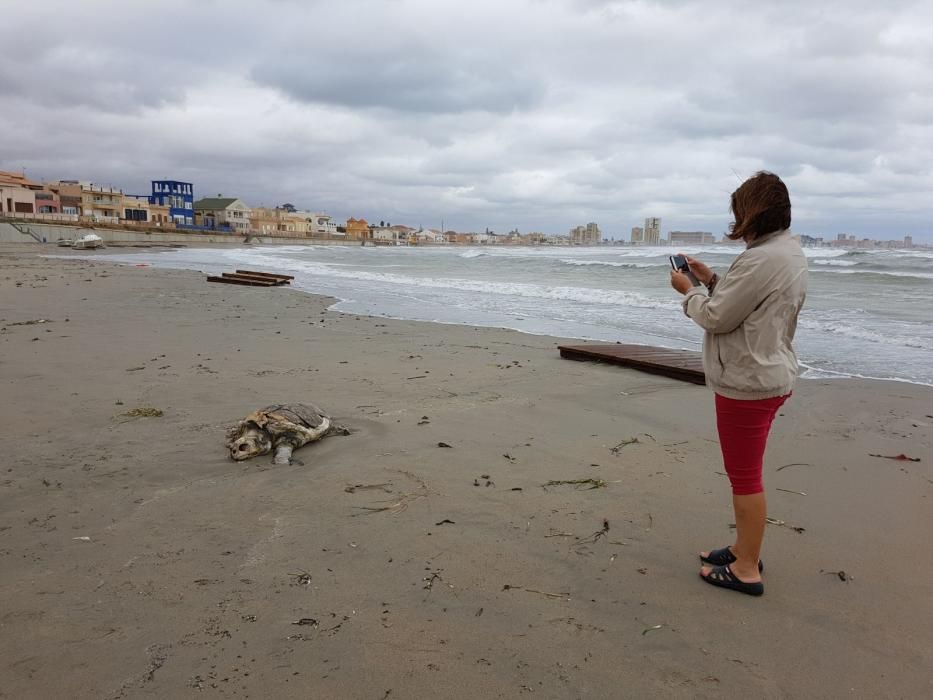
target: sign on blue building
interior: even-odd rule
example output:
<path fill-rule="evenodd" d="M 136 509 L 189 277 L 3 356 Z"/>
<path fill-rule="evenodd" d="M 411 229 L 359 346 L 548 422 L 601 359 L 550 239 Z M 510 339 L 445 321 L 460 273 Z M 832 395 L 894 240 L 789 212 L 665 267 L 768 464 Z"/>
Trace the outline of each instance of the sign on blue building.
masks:
<path fill-rule="evenodd" d="M 170 207 L 170 218 L 177 225 L 194 225 L 194 205 L 193 185 L 189 183 L 171 180 L 163 180 L 161 181 L 152 181 L 152 194 L 149 198 L 150 203 Z"/>

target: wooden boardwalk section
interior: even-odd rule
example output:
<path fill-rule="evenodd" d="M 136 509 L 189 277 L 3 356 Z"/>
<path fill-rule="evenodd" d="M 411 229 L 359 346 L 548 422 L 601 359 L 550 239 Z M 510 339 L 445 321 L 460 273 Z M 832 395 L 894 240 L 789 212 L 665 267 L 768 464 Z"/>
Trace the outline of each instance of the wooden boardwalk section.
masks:
<path fill-rule="evenodd" d="M 611 344 L 593 344 L 574 346 L 559 346 L 561 358 L 583 361 L 597 361 L 614 364 L 697 384 L 705 384 L 705 375 L 702 364 L 702 354 L 697 352 L 639 345 Z"/>

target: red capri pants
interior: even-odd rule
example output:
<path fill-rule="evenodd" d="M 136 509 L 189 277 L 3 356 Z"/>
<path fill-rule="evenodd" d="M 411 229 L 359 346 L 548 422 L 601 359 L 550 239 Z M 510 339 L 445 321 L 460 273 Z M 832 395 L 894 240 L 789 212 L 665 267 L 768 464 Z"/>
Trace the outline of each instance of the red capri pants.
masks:
<path fill-rule="evenodd" d="M 777 412 L 790 395 L 760 400 L 735 400 L 716 394 L 715 399 L 718 432 L 725 467 L 735 495 L 750 495 L 763 492 L 762 474 L 763 458 L 772 423 Z"/>

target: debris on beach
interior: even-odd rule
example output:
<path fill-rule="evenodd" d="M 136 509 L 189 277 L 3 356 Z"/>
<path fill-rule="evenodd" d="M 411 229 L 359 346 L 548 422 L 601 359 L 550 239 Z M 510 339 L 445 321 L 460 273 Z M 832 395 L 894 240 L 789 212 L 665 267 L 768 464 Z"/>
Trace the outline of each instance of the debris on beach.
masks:
<path fill-rule="evenodd" d="M 295 579 L 293 585 L 299 585 L 310 586 L 312 579 L 312 575 L 308 572 L 303 570 L 299 570 L 299 571 L 288 574 Z"/>
<path fill-rule="evenodd" d="M 614 454 L 618 455 L 623 448 L 630 445 L 635 444 L 640 444 L 638 437 L 634 437 L 627 439 L 623 440 L 611 448 L 610 447 L 610 452 Z"/>
<path fill-rule="evenodd" d="M 451 519 L 444 519 L 434 524 L 437 526 L 440 526 L 446 524 L 456 524 L 455 521 L 449 520 Z"/>
<path fill-rule="evenodd" d="M 775 469 L 777 470 L 774 471 L 780 471 L 786 468 L 796 466 L 813 466 L 808 463 L 789 463 L 791 464 L 786 464 L 781 466 Z"/>
<path fill-rule="evenodd" d="M 806 492 L 797 491 L 788 489 L 780 488 L 775 489 L 778 491 L 780 491 L 795 494 L 803 496 L 807 496 Z"/>
<path fill-rule="evenodd" d="M 576 539 L 578 540 L 571 545 L 573 547 L 583 547 L 587 545 L 594 544 L 602 538 L 606 536 L 609 531 L 609 527 L 608 520 L 604 519 L 603 522 L 603 527 L 599 530 L 585 537 Z"/>
<path fill-rule="evenodd" d="M 443 448 L 448 448 L 452 449 L 451 445 L 445 442 L 438 442 L 436 447 Z"/>
<path fill-rule="evenodd" d="M 306 626 L 312 626 L 317 627 L 319 623 L 317 619 L 307 617 L 292 621 L 291 625 Z"/>
<path fill-rule="evenodd" d="M 433 590 L 433 586 L 436 581 L 444 581 L 440 574 L 441 569 L 431 572 L 430 576 L 426 576 L 422 579 L 425 583 L 422 589 L 429 590 Z"/>
<path fill-rule="evenodd" d="M 398 497 L 381 502 L 385 505 L 366 506 L 356 507 L 362 512 L 353 514 L 356 515 L 382 513 L 388 513 L 396 515 L 406 510 L 412 502 L 428 496 L 430 491 L 424 480 L 409 471 L 401 470 L 396 470 L 401 474 L 405 476 L 418 484 L 420 490 L 413 492 L 402 494 Z"/>
<path fill-rule="evenodd" d="M 139 407 L 141 408 L 136 408 L 124 413 L 120 414 L 122 416 L 131 418 L 148 417 L 162 417 L 165 413 L 160 409 L 149 407 Z"/>
<path fill-rule="evenodd" d="M 578 490 L 589 490 L 607 487 L 607 482 L 601 479 L 595 478 L 580 478 L 582 479 L 560 480 L 551 480 L 542 485 L 545 488 L 551 486 L 572 485 Z M 587 488 L 583 489 L 582 486 L 587 486 Z"/>
<path fill-rule="evenodd" d="M 344 491 L 348 493 L 355 493 L 356 491 L 373 490 L 380 490 L 386 493 L 392 493 L 392 489 L 388 488 L 391 484 L 389 481 L 385 483 L 371 484 L 365 484 L 359 483 L 345 487 Z"/>
<path fill-rule="evenodd" d="M 50 320 L 46 319 L 37 319 L 33 320 L 25 321 L 10 323 L 6 324 L 7 327 L 22 326 L 27 326 L 32 325 L 43 324 L 51 322 Z"/>
<path fill-rule="evenodd" d="M 660 630 L 666 626 L 663 624 L 659 624 L 647 628 L 642 631 L 642 637 L 653 631 Z"/>
<path fill-rule="evenodd" d="M 506 584 L 502 587 L 502 591 L 520 590 L 531 593 L 542 595 L 549 598 L 565 599 L 570 600 L 570 593 L 559 592 L 559 593 L 548 592 L 532 588 L 528 588 L 521 586 Z"/>
<path fill-rule="evenodd" d="M 843 570 L 835 571 L 827 571 L 821 570 L 819 573 L 829 575 L 835 575 L 840 581 L 844 582 L 848 582 L 854 579 Z"/>
<path fill-rule="evenodd" d="M 252 413 L 227 431 L 226 445 L 233 460 L 240 461 L 267 454 L 275 448 L 274 464 L 292 464 L 292 452 L 306 444 L 320 440 L 331 435 L 350 435 L 350 430 L 334 422 L 323 410 L 312 404 L 295 403 L 268 406 Z"/>
<path fill-rule="evenodd" d="M 899 461 L 919 462 L 922 460 L 919 458 L 910 457 L 902 453 L 900 454 L 891 456 L 887 455 L 875 454 L 868 454 L 872 457 L 881 458 Z"/>
<path fill-rule="evenodd" d="M 769 516 L 770 517 L 766 517 L 766 523 L 772 525 L 783 527 L 793 530 L 799 534 L 805 532 L 807 528 L 787 524 L 784 520 L 777 519 Z M 729 527 L 731 529 L 736 529 L 736 524 L 730 522 Z"/>

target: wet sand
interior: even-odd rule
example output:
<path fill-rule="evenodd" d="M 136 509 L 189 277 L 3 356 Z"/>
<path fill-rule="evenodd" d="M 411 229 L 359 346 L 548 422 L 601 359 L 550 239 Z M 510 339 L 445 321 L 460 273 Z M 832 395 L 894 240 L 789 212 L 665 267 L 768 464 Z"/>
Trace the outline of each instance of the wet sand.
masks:
<path fill-rule="evenodd" d="M 293 291 L 208 284 L 196 273 L 35 256 L 36 246 L 0 247 L 0 357 L 2 473 L 0 492 L 0 698 L 134 698 L 138 697 L 503 698 L 738 697 L 917 698 L 933 696 L 933 560 L 928 534 L 933 530 L 933 390 L 908 384 L 860 381 L 803 381 L 775 425 L 765 467 L 771 517 L 764 549 L 766 594 L 760 600 L 713 588 L 699 580 L 696 551 L 730 543 L 730 494 L 718 455 L 711 394 L 703 388 L 614 367 L 560 360 L 555 339 L 492 329 L 389 320 L 329 312 L 330 300 Z M 355 432 L 296 451 L 303 464 L 273 466 L 269 457 L 234 464 L 223 449 L 224 429 L 256 408 L 288 400 L 317 402 Z M 548 480 L 590 479 L 605 481 L 604 487 L 543 486 Z M 121 416 L 135 408 L 159 408 L 162 417 Z M 872 457 L 870 453 L 921 458 L 916 464 Z"/>

